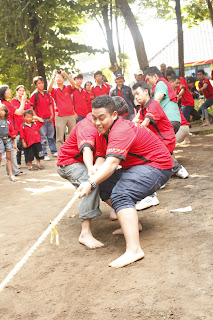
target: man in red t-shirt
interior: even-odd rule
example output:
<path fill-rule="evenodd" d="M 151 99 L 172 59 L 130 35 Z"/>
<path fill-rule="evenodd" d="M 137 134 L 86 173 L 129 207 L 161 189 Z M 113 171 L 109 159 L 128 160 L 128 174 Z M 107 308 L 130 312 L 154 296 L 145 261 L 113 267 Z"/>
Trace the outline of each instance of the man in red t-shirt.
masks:
<path fill-rule="evenodd" d="M 87 93 L 85 89 L 83 88 L 82 87 L 83 80 L 83 76 L 82 74 L 78 74 L 74 79 L 75 82 L 75 86 L 72 90 L 75 113 L 77 114 L 77 122 L 78 122 L 85 118 L 88 113 L 87 102 L 86 103 L 87 97 Z"/>
<path fill-rule="evenodd" d="M 143 258 L 144 253 L 140 246 L 138 224 L 138 217 L 135 207 L 135 203 L 153 192 L 160 187 L 170 178 L 173 162 L 170 154 L 168 150 L 158 137 L 147 128 L 143 127 L 136 127 L 134 123 L 118 117 L 115 105 L 113 99 L 109 96 L 104 95 L 96 98 L 92 104 L 92 110 L 93 124 L 99 132 L 96 156 L 105 156 L 106 160 L 100 167 L 96 173 L 86 182 L 80 185 L 78 190 L 80 198 L 88 195 L 91 190 L 96 188 L 98 184 L 102 183 L 100 186 L 100 195 L 108 204 L 110 200 L 113 208 L 117 214 L 126 242 L 126 253 L 108 265 L 115 268 L 120 268 Z M 116 170 L 119 165 L 123 166 L 121 170 Z"/>
<path fill-rule="evenodd" d="M 54 116 L 52 102 L 53 104 L 52 99 L 48 92 L 44 90 L 44 81 L 43 77 L 39 76 L 38 76 L 33 79 L 33 82 L 37 90 L 34 91 L 31 96 L 30 100 L 30 104 L 33 108 L 35 115 L 36 115 L 44 120 L 44 124 L 41 128 L 40 131 L 42 142 L 41 140 L 42 147 L 44 154 L 44 160 L 50 160 L 50 159 L 47 154 L 46 145 L 46 140 L 48 140 L 49 147 L 52 155 L 57 157 L 56 142 L 55 144 L 54 133 L 54 129 L 53 120 Z"/>
<path fill-rule="evenodd" d="M 61 147 L 58 155 L 57 170 L 60 176 L 71 182 L 75 187 L 79 187 L 80 183 L 87 181 L 89 176 L 91 176 L 97 169 L 99 164 L 103 162 L 104 158 L 99 157 L 94 166 L 94 157 L 96 150 L 96 141 L 98 134 L 98 132 L 92 124 L 91 115 L 90 113 L 87 117 L 78 123 L 71 132 L 69 136 Z M 78 207 L 82 226 L 82 230 L 78 241 L 90 248 L 94 248 L 103 247 L 102 243 L 94 238 L 91 232 L 91 220 L 95 217 L 101 215 L 101 212 L 99 208 L 99 189 L 97 188 L 81 200 Z"/>
<path fill-rule="evenodd" d="M 197 73 L 197 77 L 199 82 L 198 87 L 199 87 L 198 92 L 203 95 L 206 99 L 204 103 L 201 106 L 198 111 L 201 115 L 202 113 L 203 121 L 204 121 L 203 126 L 207 126 L 211 124 L 210 123 L 209 119 L 210 115 L 208 112 L 208 108 L 213 105 L 213 88 L 208 78 L 205 77 L 205 73 L 204 70 L 198 70 Z"/>
<path fill-rule="evenodd" d="M 65 71 L 61 70 L 60 71 L 54 70 L 53 75 L 51 79 L 48 87 L 48 91 L 54 99 L 55 103 L 55 116 L 56 138 L 56 145 L 58 152 L 64 141 L 64 135 L 66 127 L 68 127 L 68 133 L 70 133 L 76 123 L 76 115 L 74 109 L 73 101 L 71 97 L 72 91 L 75 87 L 75 83 L 72 79 Z M 70 85 L 64 86 L 64 76 L 70 81 Z M 56 88 L 53 88 L 54 81 L 56 81 Z"/>
<path fill-rule="evenodd" d="M 98 96 L 103 95 L 109 95 L 110 90 L 110 86 L 107 83 L 103 82 L 103 75 L 101 71 L 97 71 L 96 73 L 95 71 L 94 78 L 96 82 L 96 85 L 91 87 L 90 95 L 90 99 L 92 100 L 94 99 Z"/>

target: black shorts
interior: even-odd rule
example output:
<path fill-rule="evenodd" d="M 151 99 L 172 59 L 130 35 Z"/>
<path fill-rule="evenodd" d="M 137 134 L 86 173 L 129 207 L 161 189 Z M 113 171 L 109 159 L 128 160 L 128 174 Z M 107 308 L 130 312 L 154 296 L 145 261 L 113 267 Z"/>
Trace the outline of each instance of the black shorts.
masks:
<path fill-rule="evenodd" d="M 40 142 L 32 144 L 30 147 L 24 149 L 26 161 L 26 163 L 30 161 L 31 163 L 34 159 L 34 157 L 39 160 L 42 159 L 44 159 L 44 154 L 42 148 L 42 146 Z"/>

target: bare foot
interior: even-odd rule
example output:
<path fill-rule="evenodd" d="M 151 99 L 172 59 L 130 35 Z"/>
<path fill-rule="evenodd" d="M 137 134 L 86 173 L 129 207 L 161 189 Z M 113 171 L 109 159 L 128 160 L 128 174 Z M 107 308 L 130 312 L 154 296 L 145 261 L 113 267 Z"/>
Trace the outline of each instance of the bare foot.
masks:
<path fill-rule="evenodd" d="M 114 210 L 112 209 L 110 212 L 110 220 L 114 221 L 119 219 L 117 217 L 117 216 Z"/>
<path fill-rule="evenodd" d="M 211 125 L 209 121 L 210 120 L 205 119 L 205 122 L 201 125 L 202 127 Z"/>
<path fill-rule="evenodd" d="M 91 249 L 96 248 L 103 247 L 104 245 L 104 244 L 97 240 L 91 235 L 93 234 L 83 234 L 81 233 L 79 238 L 79 242 L 84 245 Z"/>
<path fill-rule="evenodd" d="M 190 144 L 191 143 L 190 139 L 188 139 L 186 138 L 185 140 L 180 143 L 180 145 Z"/>
<path fill-rule="evenodd" d="M 144 253 L 142 249 L 141 249 L 137 251 L 139 252 L 131 252 L 127 251 L 121 256 L 115 260 L 110 263 L 109 266 L 115 268 L 120 268 L 132 263 L 145 257 Z"/>
<path fill-rule="evenodd" d="M 123 232 L 121 228 L 120 228 L 116 230 L 111 234 L 116 235 L 123 235 Z M 139 230 L 139 232 L 142 231 L 142 227 L 141 223 L 138 224 Z"/>

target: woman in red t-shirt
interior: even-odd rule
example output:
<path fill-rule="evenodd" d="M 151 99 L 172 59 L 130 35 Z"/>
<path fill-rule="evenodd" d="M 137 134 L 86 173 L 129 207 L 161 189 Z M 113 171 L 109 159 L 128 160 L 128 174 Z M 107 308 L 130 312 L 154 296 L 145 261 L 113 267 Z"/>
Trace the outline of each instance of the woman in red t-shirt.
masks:
<path fill-rule="evenodd" d="M 23 122 L 25 122 L 23 115 L 18 115 L 14 114 L 14 128 L 16 132 L 17 138 L 17 149 L 18 147 L 17 155 L 17 159 L 18 167 L 22 166 L 21 165 L 21 153 L 23 149 L 22 143 L 20 137 L 20 127 Z M 16 111 L 20 107 L 22 99 L 26 91 L 24 86 L 22 85 L 20 85 L 16 87 L 16 97 L 11 100 L 11 103 L 13 107 L 15 107 Z M 31 109 L 32 109 L 30 105 L 29 101 L 26 100 L 24 108 L 24 110 Z"/>
<path fill-rule="evenodd" d="M 26 99 L 26 93 L 23 95 L 22 100 L 20 107 L 16 109 L 12 104 L 8 101 L 7 100 L 11 99 L 11 92 L 9 86 L 5 85 L 0 85 L 0 99 L 3 105 L 4 104 L 6 106 L 9 111 L 9 119 L 13 124 L 14 122 L 14 115 L 22 115 L 24 110 Z M 13 175 L 16 176 L 17 176 L 25 174 L 18 169 L 16 156 L 17 152 L 14 148 L 11 152 L 11 156 Z"/>
<path fill-rule="evenodd" d="M 90 92 L 92 84 L 92 82 L 88 81 L 87 81 L 84 86 L 84 87 L 86 91 L 86 97 L 87 111 L 88 113 L 92 112 L 92 102 L 90 98 Z"/>

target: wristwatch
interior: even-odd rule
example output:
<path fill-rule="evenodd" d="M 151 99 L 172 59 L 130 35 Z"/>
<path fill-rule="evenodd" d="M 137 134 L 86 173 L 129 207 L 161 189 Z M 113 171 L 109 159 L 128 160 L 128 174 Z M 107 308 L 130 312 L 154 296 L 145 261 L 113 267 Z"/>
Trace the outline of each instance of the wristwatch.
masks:
<path fill-rule="evenodd" d="M 92 190 L 93 190 L 97 187 L 96 183 L 89 178 L 88 181 L 91 185 L 92 186 Z"/>

